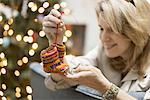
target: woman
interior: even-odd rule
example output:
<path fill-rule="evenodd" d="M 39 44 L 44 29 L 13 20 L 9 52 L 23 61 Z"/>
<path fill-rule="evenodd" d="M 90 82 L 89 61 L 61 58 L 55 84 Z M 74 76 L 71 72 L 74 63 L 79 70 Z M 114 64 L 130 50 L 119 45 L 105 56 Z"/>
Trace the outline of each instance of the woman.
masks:
<path fill-rule="evenodd" d="M 52 90 L 68 88 L 75 85 L 82 84 L 90 87 L 98 91 L 103 94 L 103 98 L 106 100 L 111 100 L 115 99 L 120 100 L 134 100 L 142 98 L 143 99 L 150 99 L 150 95 L 147 90 L 150 90 L 150 37 L 149 33 L 150 33 L 149 27 L 150 21 L 149 22 L 150 5 L 144 0 L 136 0 L 129 2 L 122 0 L 100 0 L 97 7 L 96 11 L 98 19 L 99 26 L 101 31 L 100 38 L 100 45 L 95 48 L 86 55 L 81 57 L 67 56 L 65 57 L 65 61 L 69 66 L 70 70 L 73 66 L 73 73 L 69 73 L 65 75 L 56 74 L 52 73 L 50 76 L 45 79 L 45 83 L 47 87 Z M 63 34 L 65 30 L 65 27 L 61 19 L 60 20 L 61 15 L 58 11 L 53 9 L 50 14 L 45 17 L 43 23 L 43 29 L 47 35 L 50 44 L 54 42 L 57 25 L 59 25 L 57 40 L 57 44 L 62 44 L 62 40 Z M 129 92 L 139 93 L 139 95 L 135 96 L 131 94 L 129 96 Z"/>

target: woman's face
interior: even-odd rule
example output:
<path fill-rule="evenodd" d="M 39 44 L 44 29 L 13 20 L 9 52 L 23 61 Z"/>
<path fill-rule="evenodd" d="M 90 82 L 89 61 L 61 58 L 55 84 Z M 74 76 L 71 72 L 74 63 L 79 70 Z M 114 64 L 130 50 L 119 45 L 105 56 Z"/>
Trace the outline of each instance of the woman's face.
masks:
<path fill-rule="evenodd" d="M 99 24 L 101 31 L 100 37 L 102 44 L 104 48 L 104 50 L 106 54 L 106 56 L 110 57 L 111 58 L 119 57 L 120 56 L 124 58 L 125 60 L 127 56 L 128 57 L 130 42 L 128 39 L 124 39 L 126 38 L 122 35 L 118 33 L 118 34 L 114 32 L 113 31 L 111 28 L 104 20 L 100 19 L 99 20 Z"/>

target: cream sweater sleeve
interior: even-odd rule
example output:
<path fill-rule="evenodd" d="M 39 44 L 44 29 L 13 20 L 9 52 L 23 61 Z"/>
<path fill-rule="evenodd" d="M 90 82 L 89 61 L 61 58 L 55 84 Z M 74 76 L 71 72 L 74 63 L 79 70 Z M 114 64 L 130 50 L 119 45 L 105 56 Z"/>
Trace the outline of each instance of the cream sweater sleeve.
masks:
<path fill-rule="evenodd" d="M 74 68 L 79 65 L 81 66 L 84 65 L 84 66 L 88 65 L 97 66 L 97 58 L 98 48 L 99 48 L 97 45 L 97 47 L 90 51 L 87 55 L 83 56 L 80 56 L 76 57 L 72 55 L 69 55 L 65 56 L 65 60 L 69 66 L 70 69 Z M 78 85 L 79 84 L 73 81 L 64 79 L 58 75 L 52 73 L 47 77 L 45 79 L 45 86 L 49 89 L 53 91 L 55 91 L 59 89 L 64 89 L 74 86 Z"/>

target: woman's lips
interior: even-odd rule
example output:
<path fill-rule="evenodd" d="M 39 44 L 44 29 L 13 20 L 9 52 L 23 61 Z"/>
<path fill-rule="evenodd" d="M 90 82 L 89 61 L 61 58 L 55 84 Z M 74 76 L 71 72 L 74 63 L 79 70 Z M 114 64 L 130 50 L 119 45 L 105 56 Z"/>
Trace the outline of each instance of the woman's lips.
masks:
<path fill-rule="evenodd" d="M 116 44 L 112 44 L 110 45 L 106 45 L 105 47 L 106 49 L 110 49 L 118 45 Z"/>

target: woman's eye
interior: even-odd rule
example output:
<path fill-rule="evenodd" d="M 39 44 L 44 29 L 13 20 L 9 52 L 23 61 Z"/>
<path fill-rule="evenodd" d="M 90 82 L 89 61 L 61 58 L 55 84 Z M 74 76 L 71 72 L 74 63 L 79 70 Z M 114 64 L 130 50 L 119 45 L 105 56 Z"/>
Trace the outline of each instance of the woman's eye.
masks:
<path fill-rule="evenodd" d="M 104 30 L 101 26 L 100 29 L 102 32 Z"/>

